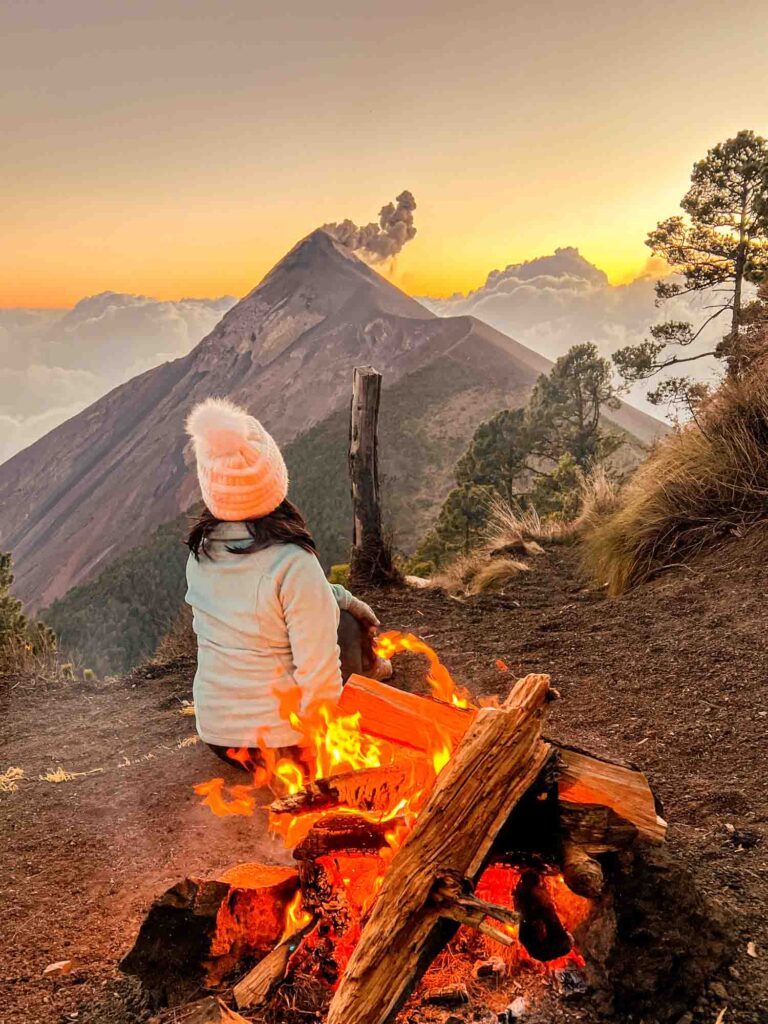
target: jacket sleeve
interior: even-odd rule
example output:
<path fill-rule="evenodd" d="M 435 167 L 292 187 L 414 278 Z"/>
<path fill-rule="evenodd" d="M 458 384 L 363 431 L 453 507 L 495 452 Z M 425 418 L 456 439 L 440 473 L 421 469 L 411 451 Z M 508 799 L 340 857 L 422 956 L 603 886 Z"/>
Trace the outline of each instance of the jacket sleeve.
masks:
<path fill-rule="evenodd" d="M 342 685 L 337 638 L 339 611 L 335 597 L 315 556 L 298 548 L 295 556 L 291 557 L 279 585 L 278 594 L 283 611 L 291 647 L 295 679 L 301 691 L 300 706 L 303 712 L 312 702 L 323 700 L 335 702 L 341 693 Z"/>
<path fill-rule="evenodd" d="M 329 584 L 340 609 L 348 611 L 358 620 L 371 626 L 379 626 L 380 622 L 372 608 L 365 602 L 355 596 L 340 584 Z"/>

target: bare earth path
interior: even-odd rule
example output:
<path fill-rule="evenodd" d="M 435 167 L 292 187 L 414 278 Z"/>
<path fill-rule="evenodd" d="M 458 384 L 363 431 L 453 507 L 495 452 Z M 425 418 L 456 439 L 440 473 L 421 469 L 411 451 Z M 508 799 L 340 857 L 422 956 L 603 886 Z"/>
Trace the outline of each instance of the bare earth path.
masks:
<path fill-rule="evenodd" d="M 484 596 L 460 603 L 441 594 L 415 591 L 369 594 L 387 627 L 411 630 L 427 638 L 459 680 L 478 693 L 505 692 L 511 679 L 494 665 L 502 657 L 513 676 L 530 671 L 548 671 L 564 698 L 553 707 L 550 731 L 559 738 L 637 762 L 647 771 L 666 808 L 672 848 L 696 867 L 701 887 L 733 914 L 738 956 L 724 986 L 694 1011 L 696 1020 L 713 1024 L 720 1008 L 728 1006 L 724 1024 L 761 1024 L 768 1019 L 768 801 L 765 782 L 768 727 L 768 575 L 764 547 L 740 540 L 625 597 L 612 602 L 580 579 L 573 550 L 552 548 L 503 596 Z M 47 689 L 5 684 L 0 696 L 3 738 L 0 773 L 13 765 L 25 770 L 16 792 L 0 792 L 0 895 L 0 1023 L 110 1020 L 84 1010 L 99 992 L 109 993 L 117 961 L 129 946 L 151 898 L 185 874 L 209 874 L 237 860 L 283 858 L 281 849 L 264 836 L 261 819 L 216 818 L 198 805 L 190 784 L 222 772 L 222 767 L 201 744 L 183 744 L 193 733 L 193 719 L 178 714 L 182 699 L 189 696 L 190 666 L 178 666 L 163 675 L 98 685 L 60 684 Z M 423 667 L 408 655 L 397 664 L 396 682 L 413 689 L 421 685 Z M 40 978 L 48 962 L 76 958 L 78 971 L 57 982 Z M 58 783 L 42 781 L 37 776 L 61 767 L 70 772 L 98 771 Z"/>

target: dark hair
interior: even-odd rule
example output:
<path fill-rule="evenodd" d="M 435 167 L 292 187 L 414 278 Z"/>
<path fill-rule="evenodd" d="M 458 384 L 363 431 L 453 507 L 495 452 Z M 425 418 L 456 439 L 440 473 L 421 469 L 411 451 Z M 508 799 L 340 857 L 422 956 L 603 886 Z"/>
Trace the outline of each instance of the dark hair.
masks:
<path fill-rule="evenodd" d="M 272 513 L 265 516 L 242 521 L 253 541 L 249 545 L 240 547 L 227 546 L 227 551 L 239 554 L 249 554 L 275 544 L 296 544 L 312 554 L 317 554 L 316 544 L 300 511 L 289 499 L 285 499 Z M 215 516 L 205 507 L 191 529 L 185 543 L 198 561 L 201 553 L 210 557 L 207 547 L 213 530 L 223 521 Z"/>

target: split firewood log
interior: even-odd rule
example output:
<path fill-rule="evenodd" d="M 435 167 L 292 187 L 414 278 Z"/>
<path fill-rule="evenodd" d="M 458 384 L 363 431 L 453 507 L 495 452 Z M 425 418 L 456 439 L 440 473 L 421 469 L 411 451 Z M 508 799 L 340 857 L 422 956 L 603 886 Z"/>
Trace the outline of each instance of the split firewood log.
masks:
<path fill-rule="evenodd" d="M 264 1004 L 277 987 L 284 979 L 289 969 L 291 957 L 302 941 L 315 925 L 315 919 L 312 919 L 292 934 L 282 940 L 234 986 L 233 992 L 236 1003 L 239 1009 L 255 1008 Z"/>
<path fill-rule="evenodd" d="M 457 873 L 472 882 L 478 877 L 496 836 L 519 798 L 534 781 L 550 754 L 550 748 L 540 737 L 540 716 L 550 682 L 547 676 L 529 676 L 517 683 L 504 707 L 480 711 L 437 781 L 415 825 L 391 863 L 378 896 L 329 1009 L 328 1024 L 384 1024 L 397 1009 L 437 951 L 457 928 L 454 922 L 441 920 L 440 900 L 431 898 L 447 873 Z"/>
<path fill-rule="evenodd" d="M 339 708 L 345 714 L 360 713 L 359 727 L 365 733 L 404 747 L 430 753 L 448 743 L 452 748 L 463 737 L 477 714 L 475 710 L 458 708 L 439 700 L 406 692 L 384 683 L 358 675 L 352 675 L 344 687 L 339 700 Z"/>
<path fill-rule="evenodd" d="M 561 767 L 558 782 L 558 798 L 562 831 L 570 843 L 583 847 L 589 854 L 602 853 L 628 847 L 640 837 L 655 843 L 663 841 L 668 825 L 658 813 L 655 799 L 645 775 L 639 770 L 565 747 L 559 747 Z"/>
<path fill-rule="evenodd" d="M 155 1006 L 176 1005 L 201 988 L 213 988 L 244 959 L 266 954 L 280 938 L 284 928 L 286 908 L 298 889 L 298 872 L 292 868 L 245 863 L 223 873 L 218 880 L 206 881 L 188 878 L 176 884 L 153 903 L 143 922 L 134 945 L 119 966 L 124 972 L 138 976 Z"/>
<path fill-rule="evenodd" d="M 657 812 L 656 802 L 645 775 L 637 769 L 610 761 L 550 741 L 558 754 L 557 792 L 563 838 L 591 853 L 606 852 L 625 848 L 641 837 L 656 843 L 664 840 L 667 825 Z M 367 734 L 425 752 L 434 748 L 437 734 L 449 738 L 453 746 L 463 737 L 477 715 L 477 711 L 458 708 L 443 702 L 402 691 L 385 683 L 354 675 L 350 678 L 342 693 L 340 704 L 346 714 L 359 713 L 359 728 Z"/>

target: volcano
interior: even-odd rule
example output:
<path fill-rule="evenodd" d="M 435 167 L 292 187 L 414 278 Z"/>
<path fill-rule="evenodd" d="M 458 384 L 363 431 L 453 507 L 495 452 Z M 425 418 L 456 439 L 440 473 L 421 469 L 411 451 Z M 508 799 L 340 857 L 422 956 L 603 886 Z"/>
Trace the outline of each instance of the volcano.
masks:
<path fill-rule="evenodd" d="M 353 365 L 374 363 L 390 387 L 408 375 L 447 364 L 494 389 L 497 404 L 522 405 L 538 375 L 551 364 L 543 357 L 471 316 L 440 318 L 395 287 L 319 228 L 299 242 L 219 323 L 187 356 L 154 368 L 120 386 L 0 467 L 0 548 L 12 551 L 16 568 L 16 591 L 33 613 L 101 571 L 115 558 L 144 541 L 151 531 L 190 507 L 198 498 L 193 459 L 183 430 L 184 420 L 193 404 L 208 396 L 226 396 L 250 409 L 283 445 L 306 432 L 347 403 Z M 659 424 L 634 410 L 625 410 L 633 419 L 625 425 L 634 433 L 650 435 Z M 480 409 L 468 433 L 484 418 L 485 409 Z M 621 423 L 621 412 L 611 417 Z"/>

